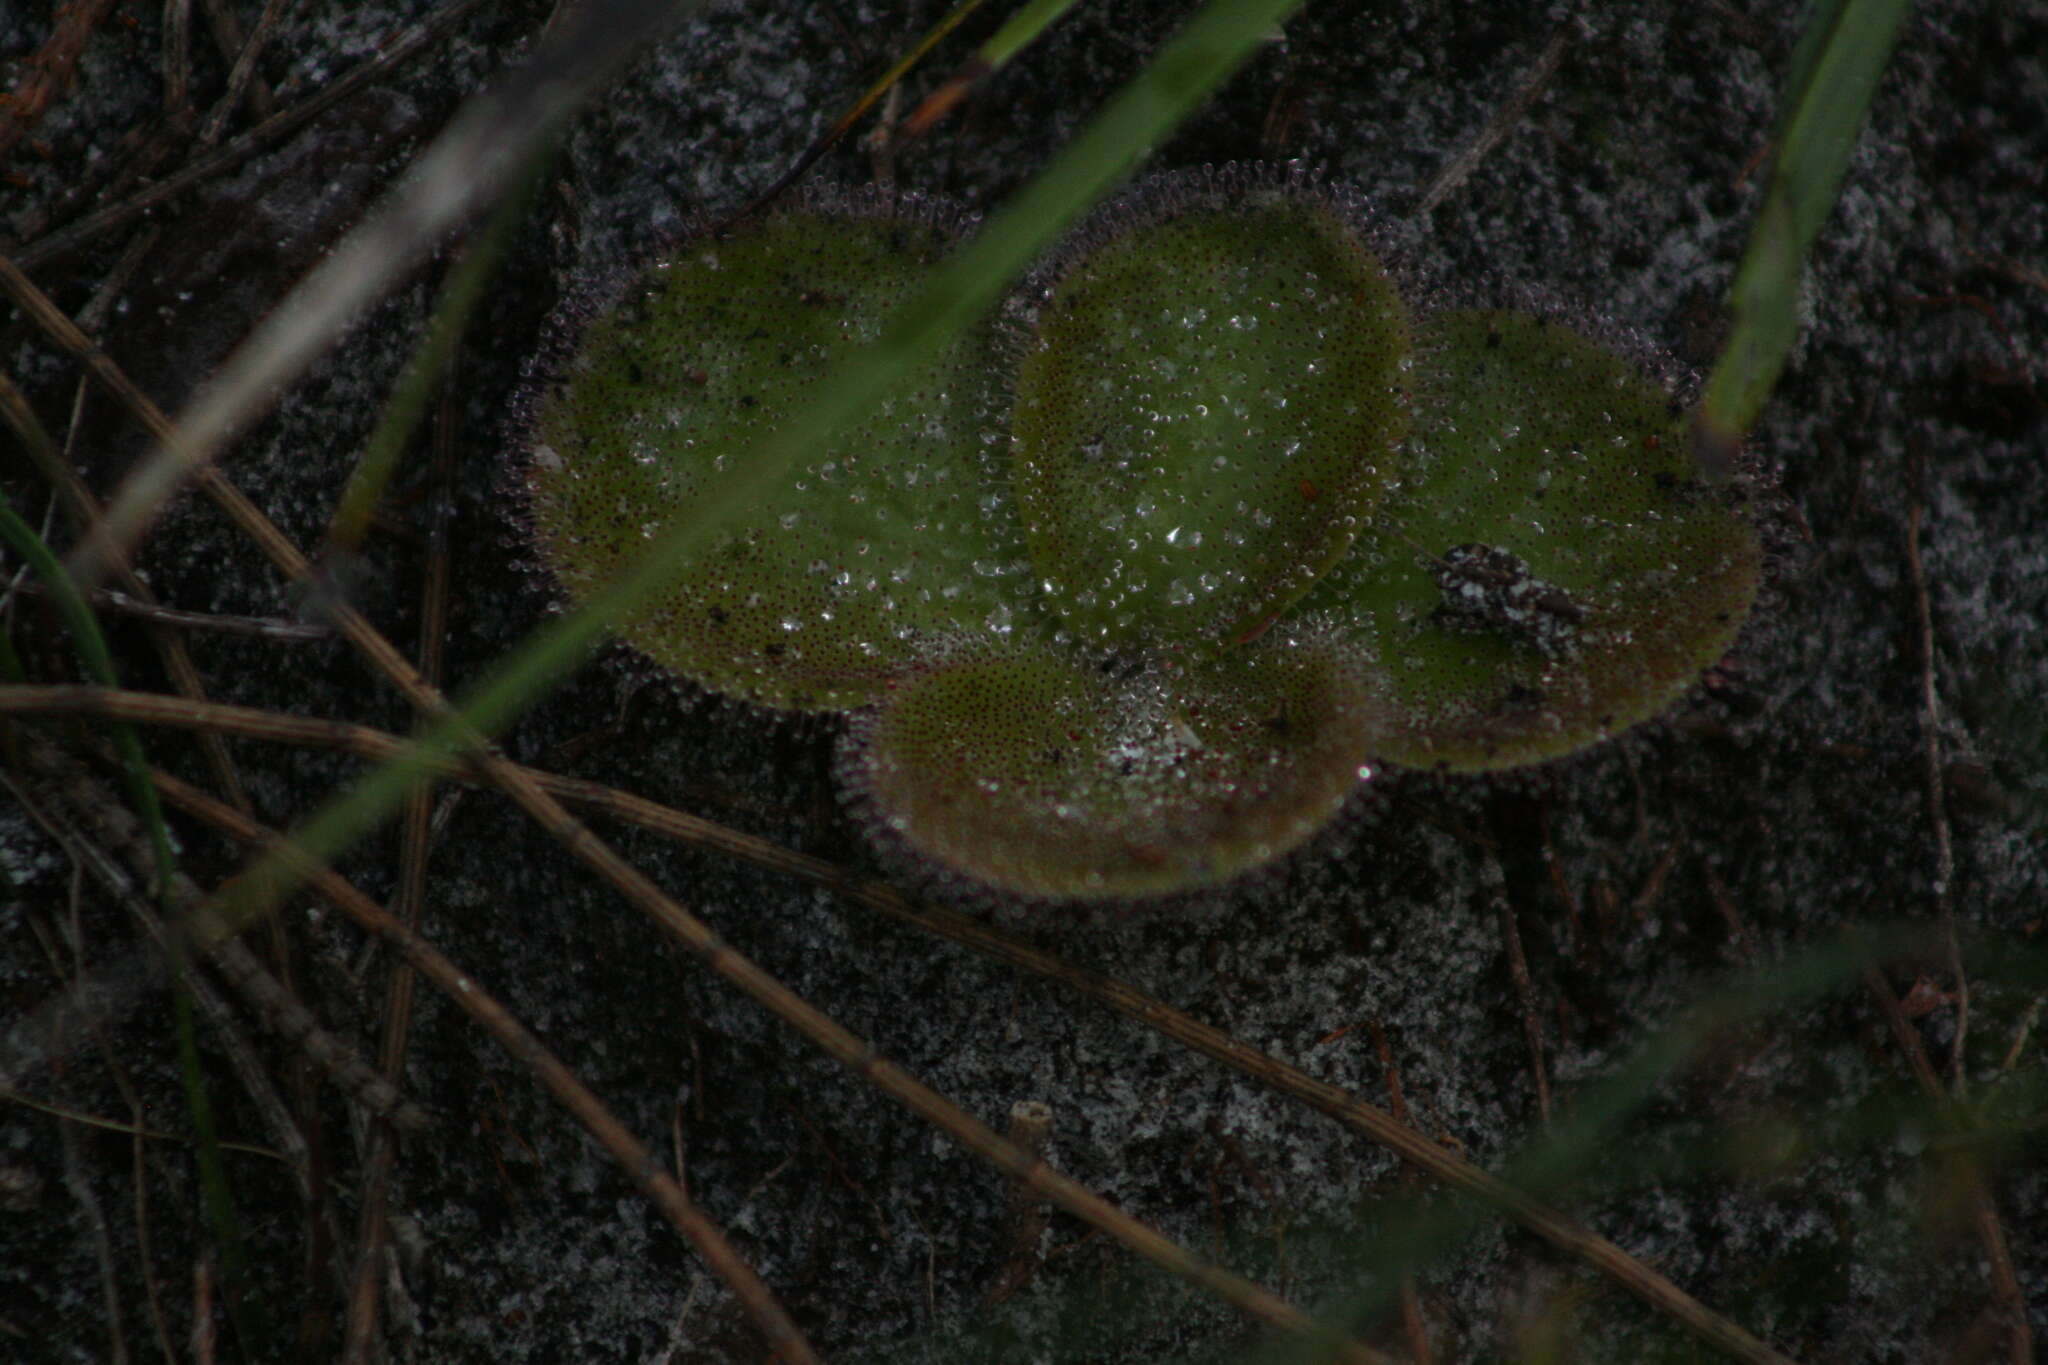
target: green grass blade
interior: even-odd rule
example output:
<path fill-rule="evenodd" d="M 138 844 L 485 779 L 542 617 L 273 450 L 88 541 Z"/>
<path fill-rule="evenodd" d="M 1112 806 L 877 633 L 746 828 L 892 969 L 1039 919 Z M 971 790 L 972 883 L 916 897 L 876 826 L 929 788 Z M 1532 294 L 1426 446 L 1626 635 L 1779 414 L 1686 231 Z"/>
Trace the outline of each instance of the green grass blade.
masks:
<path fill-rule="evenodd" d="M 203 1205 L 218 1248 L 229 1310 L 244 1344 L 269 1339 L 261 1314 L 243 1312 L 245 1291 L 250 1288 L 247 1253 L 219 1142 L 217 1125 L 198 1051 L 195 1009 L 183 962 L 173 974 L 174 1022 L 182 1079 L 193 1129 Z M 0 493 L 0 540 L 15 550 L 47 586 L 51 602 L 71 636 L 88 677 L 104 687 L 120 686 L 112 657 L 88 603 L 55 553 Z M 178 865 L 140 741 L 129 723 L 117 722 L 110 728 L 130 797 L 151 841 L 156 873 L 156 895 L 167 923 L 175 917 L 167 891 Z M 175 933 L 171 939 L 173 953 L 178 954 L 182 941 Z M 16 660 L 8 671 L 19 673 Z"/>
<path fill-rule="evenodd" d="M 500 202 L 445 278 L 424 340 L 412 356 L 349 479 L 327 534 L 326 551 L 330 554 L 352 555 L 360 546 L 402 454 L 417 427 L 487 287 L 495 279 L 514 232 L 530 210 L 552 157 L 543 151 Z"/>
<path fill-rule="evenodd" d="M 998 69 L 1041 36 L 1073 7 L 1077 0 L 1031 0 L 1008 19 L 977 51 L 976 58 L 985 73 Z"/>
<path fill-rule="evenodd" d="M 1910 0 L 1830 0 L 1817 8 L 1794 57 L 1777 135 L 1777 153 L 1762 207 L 1731 292 L 1732 332 L 1708 382 L 1694 445 L 1701 464 L 1710 477 L 1727 477 L 1735 450 L 1756 419 L 1784 367 L 1798 333 L 1797 300 L 1803 258 L 1834 205 L 1856 137 L 1908 10 Z"/>

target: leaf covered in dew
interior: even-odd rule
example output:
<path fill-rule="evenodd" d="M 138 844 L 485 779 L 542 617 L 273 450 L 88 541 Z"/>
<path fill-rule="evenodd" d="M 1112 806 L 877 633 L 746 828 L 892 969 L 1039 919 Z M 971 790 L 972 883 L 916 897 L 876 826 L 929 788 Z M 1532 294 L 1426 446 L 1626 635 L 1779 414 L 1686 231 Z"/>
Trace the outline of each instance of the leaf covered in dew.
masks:
<path fill-rule="evenodd" d="M 715 518 L 738 528 L 689 561 L 671 587 L 642 606 L 619 629 L 623 638 L 658 665 L 710 688 L 774 708 L 840 710 L 870 701 L 939 634 L 1010 626 L 1003 577 L 1021 570 L 1022 557 L 1001 458 L 1002 379 L 987 323 L 968 328 L 836 444 L 799 463 L 783 486 L 754 506 L 728 508 L 720 476 L 801 406 L 808 391 L 878 333 L 955 238 L 953 215 L 919 200 L 873 195 L 823 196 L 720 235 L 686 239 L 629 281 L 604 312 L 595 312 L 534 400 L 526 478 L 532 534 L 542 557 L 572 602 L 586 600 L 670 528 L 688 518 Z"/>
<path fill-rule="evenodd" d="M 1017 370 L 1012 431 L 1019 507 L 1036 571 L 1052 589 L 1050 605 L 1081 640 L 1112 649 L 1140 642 L 1227 645 L 1273 620 L 1341 556 L 1388 481 L 1407 418 L 1404 365 L 1409 349 L 1407 309 L 1379 257 L 1363 242 L 1353 209 L 1332 194 L 1269 174 L 1202 172 L 1158 179 L 1102 217 L 1065 256 L 1034 315 Z"/>
<path fill-rule="evenodd" d="M 1053 648 L 971 651 L 907 680 L 855 733 L 844 768 L 848 784 L 875 823 L 918 854 L 999 891 L 1035 898 L 1109 899 L 1162 894 L 1217 883 L 1287 853 L 1324 826 L 1360 778 L 1360 756 L 1373 748 L 1375 717 L 1342 650 L 1269 639 L 1217 659 L 1162 656 L 1090 667 Z"/>
<path fill-rule="evenodd" d="M 1005 323 L 971 327 L 857 427 L 746 507 L 728 506 L 731 463 L 798 415 L 818 382 L 878 332 L 951 246 L 953 220 L 919 201 L 884 194 L 816 197 L 724 236 L 689 239 L 632 281 L 534 392 L 525 475 L 534 541 L 568 597 L 587 598 L 672 527 L 700 517 L 728 527 L 622 630 L 655 663 L 710 688 L 768 706 L 813 711 L 859 708 L 841 770 L 884 843 L 1000 892 L 1035 899 L 1129 899 L 1214 885 L 1285 854 L 1325 824 L 1371 762 L 1468 773 L 1537 763 L 1586 747 L 1661 712 L 1730 647 L 1759 587 L 1763 558 L 1744 487 L 1696 480 L 1682 403 L 1654 370 L 1559 322 L 1516 310 L 1442 310 L 1415 321 L 1349 199 L 1283 170 L 1251 167 L 1159 177 L 1104 210 L 1014 299 Z"/>
<path fill-rule="evenodd" d="M 1562 756 L 1648 719 L 1673 702 L 1731 646 L 1761 584 L 1762 554 L 1755 526 L 1738 490 L 1700 485 L 1687 448 L 1687 414 L 1668 386 L 1625 357 L 1557 321 L 1513 310 L 1452 310 L 1430 317 L 1419 330 L 1414 427 L 1401 481 L 1340 568 L 1304 603 L 1304 611 L 1330 612 L 1366 650 L 1391 727 L 1376 756 L 1406 766 L 1462 771 L 1501 769 Z"/>

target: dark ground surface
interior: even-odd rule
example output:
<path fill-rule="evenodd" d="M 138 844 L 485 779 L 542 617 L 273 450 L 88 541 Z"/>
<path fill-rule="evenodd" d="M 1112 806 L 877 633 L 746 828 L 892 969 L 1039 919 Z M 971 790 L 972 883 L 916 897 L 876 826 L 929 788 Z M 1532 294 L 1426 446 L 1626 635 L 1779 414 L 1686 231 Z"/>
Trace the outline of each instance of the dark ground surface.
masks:
<path fill-rule="evenodd" d="M 1494 1169 L 1538 1134 L 1535 1084 L 1477 831 L 1496 830 L 1561 1111 L 1694 1002 L 1853 925 L 1929 920 L 1936 912 L 1908 519 L 1919 505 L 1957 870 L 1950 893 L 1966 938 L 2043 948 L 2048 450 L 2038 372 L 2048 316 L 2048 9 L 1951 3 L 1918 7 L 1814 260 L 1807 338 L 1757 437 L 1811 540 L 1796 547 L 1739 653 L 1739 687 L 1515 788 L 1400 789 L 1255 885 L 1168 912 L 1013 919 L 1032 940 L 1151 992 L 1320 1077 L 1385 1103 L 1377 1021 L 1420 1127 Z M 1192 1360 L 1242 1351 L 1256 1332 L 1057 1216 L 1037 1280 L 997 1309 L 977 1307 L 1005 1262 L 1004 1182 L 697 969 L 495 797 L 460 802 L 434 845 L 429 930 L 661 1150 L 683 1101 L 691 1188 L 834 1360 Z M 1082 1000 L 754 868 L 621 832 L 617 842 L 737 946 L 921 1077 L 991 1122 L 1027 1098 L 1053 1106 L 1052 1163 L 1136 1214 L 1314 1309 L 1355 1290 L 1403 1185 L 1393 1160 L 1361 1139 Z M 1932 1157 L 1899 1050 L 1859 982 L 1716 1033 L 1559 1195 L 1578 1217 L 1804 1361 L 1968 1359 L 1993 1298 L 1979 1240 Z M 1598 6 L 1527 117 L 1413 233 L 1418 263 L 1442 280 L 1536 286 L 1591 304 L 1704 365 L 1752 215 L 1790 32 L 1776 4 Z M 586 114 L 465 360 L 450 678 L 459 686 L 542 617 L 503 514 L 504 411 L 546 315 L 575 273 L 761 187 L 936 15 L 850 3 L 717 8 L 685 29 Z M 458 1012 L 427 998 L 406 1084 L 445 1121 L 406 1148 L 393 1198 L 406 1253 L 393 1356 L 428 1361 L 758 1359 L 724 1292 L 582 1133 Z M 174 406 L 479 82 L 515 57 L 544 14 L 509 4 L 331 124 L 161 213 L 165 234 L 107 329 L 106 346 L 165 407 Z M 1392 220 L 1519 84 L 1552 30 L 1521 6 L 1310 4 L 1151 164 L 1299 156 L 1372 193 Z M 0 1119 L 1 1356 L 40 1361 L 109 1359 L 106 1301 L 84 1189 L 96 1193 L 130 1350 L 151 1357 L 129 1141 L 93 1130 L 66 1147 L 49 1115 L 10 1105 Z M 830 729 L 781 725 L 651 688 L 566 768 L 841 861 L 867 857 L 829 790 Z M 893 169 L 903 185 L 999 206 L 1175 26 L 1179 5 L 1087 5 Z M 1490 1221 L 1423 1268 L 1419 1287 L 1443 1360 L 1522 1358 L 1517 1334 L 1561 1322 L 1577 1359 L 1692 1359 L 1679 1331 L 1527 1235 Z M 312 544 L 432 299 L 422 276 L 316 367 L 226 462 L 231 475 L 303 544 Z M 158 13 L 107 25 L 0 194 L 0 235 L 106 168 L 157 107 Z M 193 647 L 216 698 L 404 729 L 403 708 L 345 649 L 198 638 Z M 72 869 L 17 808 L 0 803 L 0 1017 L 24 1013 L 56 988 L 32 925 L 66 918 Z M 192 610 L 284 615 L 290 594 L 209 508 L 188 501 L 160 526 L 143 560 L 164 600 Z M 2039 998 L 2001 951 L 1970 981 L 1970 1094 L 2003 1120 L 2038 1114 L 2046 1062 L 2028 1027 Z M 275 1162 L 230 1158 L 277 1312 L 337 1302 L 330 1273 L 303 1269 L 306 1212 Z M 382 968 L 333 917 L 300 905 L 289 914 L 303 992 L 333 1028 L 372 1039 Z M 1992 1186 L 2037 1335 L 2048 1335 L 2048 1156 L 2038 1129 L 1992 1150 Z M 394 6 L 298 5 L 261 70 L 288 102 L 371 53 Z M 148 1149 L 149 1259 L 182 1350 L 189 1319 L 197 1193 L 183 1148 Z M 532 763 L 616 715 L 625 669 L 587 667 L 516 726 L 505 749 Z M 289 824 L 349 777 L 350 762 L 238 742 L 261 814 Z M 149 996 L 119 1036 L 155 1126 L 182 1127 L 164 997 Z M 379 536 L 358 601 L 394 640 L 414 645 L 420 546 Z M 9 317 L 0 356 L 60 432 L 71 404 L 72 368 Z M 27 1079 L 30 1094 L 86 1112 L 129 1112 L 91 1049 Z M 75 315 L 128 239 L 119 232 L 33 273 Z M 333 1099 L 320 1105 L 333 1205 L 352 1228 L 360 1132 Z M 90 411 L 78 457 L 101 484 L 136 448 L 129 427 Z M 117 956 L 134 930 L 88 890 L 80 911 L 92 960 Z M 7 85 L 48 24 L 36 5 L 0 18 Z M 343 868 L 375 896 L 391 892 L 393 843 L 375 839 Z M 1948 1058 L 1959 1011 L 1937 999 L 1915 1024 L 1937 1064 Z M 270 1141 L 219 1067 L 227 1136 Z M 131 685 L 162 686 L 142 636 L 115 632 Z M 195 830 L 185 852 L 202 883 L 226 875 L 227 852 Z M 852 184 L 875 174 L 865 154 L 842 150 L 817 173 Z M 1953 986 L 1932 961 L 1894 963 L 1892 985 Z M 182 738 L 158 736 L 151 751 L 198 773 Z M 45 502 L 8 468 L 10 497 L 39 517 Z M 202 43 L 201 105 L 225 75 Z"/>

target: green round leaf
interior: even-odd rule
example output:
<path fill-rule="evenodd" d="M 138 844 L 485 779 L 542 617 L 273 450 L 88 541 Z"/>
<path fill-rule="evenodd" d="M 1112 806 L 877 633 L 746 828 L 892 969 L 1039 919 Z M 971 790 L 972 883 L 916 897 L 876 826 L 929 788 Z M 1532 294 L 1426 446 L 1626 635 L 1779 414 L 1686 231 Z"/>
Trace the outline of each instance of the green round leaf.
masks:
<path fill-rule="evenodd" d="M 1374 725 L 1361 685 L 1336 649 L 1269 639 L 1220 659 L 1088 668 L 1048 648 L 976 653 L 923 673 L 891 696 L 855 736 L 849 782 L 877 821 L 916 853 L 998 890 L 1033 898 L 1120 898 L 1153 895 L 1216 883 L 1290 851 L 1324 825 L 1362 775 L 1362 757 L 1373 749 Z"/>
<path fill-rule="evenodd" d="M 1261 185 L 1239 202 L 1218 203 L 1201 178 L 1185 177 L 1152 187 L 1152 197 L 1179 209 L 1127 228 L 1118 217 L 1063 270 L 1040 307 L 1018 371 L 1012 427 L 1018 500 L 1034 562 L 1057 612 L 1083 641 L 1114 647 L 1149 642 L 1233 644 L 1273 620 L 1341 556 L 1392 474 L 1393 454 L 1406 426 L 1405 365 L 1410 343 L 1406 310 L 1385 269 L 1334 203 L 1297 187 Z"/>
<path fill-rule="evenodd" d="M 1377 667 L 1376 688 L 1393 725 L 1377 756 L 1403 765 L 1450 770 L 1495 770 L 1564 755 L 1652 717 L 1671 703 L 1730 647 L 1758 589 L 1763 556 L 1740 492 L 1698 482 L 1687 452 L 1685 413 L 1664 385 L 1609 349 L 1554 321 L 1518 312 L 1471 310 L 1437 314 L 1419 331 L 1415 423 L 1401 483 L 1344 563 L 1303 606 L 1334 615 Z"/>
<path fill-rule="evenodd" d="M 1000 370 L 991 356 L 991 328 L 977 325 L 886 400 L 873 418 L 806 462 L 767 503 L 732 508 L 721 494 L 721 472 L 803 403 L 809 390 L 855 349 L 870 343 L 951 243 L 949 226 L 911 200 L 810 208 L 780 213 L 725 236 L 690 239 L 639 275 L 612 308 L 593 319 L 538 397 L 526 477 L 533 535 L 541 556 L 572 601 L 589 597 L 667 529 L 685 518 L 715 518 L 735 527 L 622 626 L 622 637 L 659 665 L 717 690 L 772 707 L 827 711 L 866 703 L 940 635 L 1012 628 L 1005 580 L 1029 578 L 1002 459 Z"/>

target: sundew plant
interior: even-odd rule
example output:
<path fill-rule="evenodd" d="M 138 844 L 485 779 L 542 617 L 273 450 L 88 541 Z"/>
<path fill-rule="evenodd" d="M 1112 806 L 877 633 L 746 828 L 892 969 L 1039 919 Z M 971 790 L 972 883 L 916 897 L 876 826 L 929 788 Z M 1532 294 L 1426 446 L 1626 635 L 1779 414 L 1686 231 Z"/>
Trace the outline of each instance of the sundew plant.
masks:
<path fill-rule="evenodd" d="M 0 8 L 0 1348 L 6 1360 L 856 1362 L 2032 1361 L 2048 1322 L 2042 1149 L 2048 575 L 2041 573 L 2048 148 L 2048 15 L 1938 0 L 1886 3 L 923 2 L 100 1 Z"/>
<path fill-rule="evenodd" d="M 1399 278 L 1357 198 L 1285 168 L 1247 165 L 1159 176 L 1088 219 L 1009 298 L 886 396 L 869 420 L 805 459 L 620 628 L 625 640 L 673 674 L 762 706 L 808 712 L 858 710 L 843 760 L 846 786 L 886 841 L 1004 892 L 1043 897 L 1123 897 L 1205 886 L 1301 844 L 1381 764 L 1459 773 L 1509 769 L 1574 752 L 1657 714 L 1730 646 L 1757 591 L 1762 558 L 1744 487 L 1697 477 L 1682 386 L 1638 345 L 1625 354 L 1559 317 L 1506 307 L 1450 306 Z M 823 374 L 862 349 L 953 243 L 961 217 L 943 205 L 874 192 L 817 194 L 754 221 L 686 238 L 653 262 L 571 305 L 531 404 L 521 475 L 537 554 L 576 604 L 615 580 L 661 536 L 721 503 L 734 462 L 793 418 Z"/>

